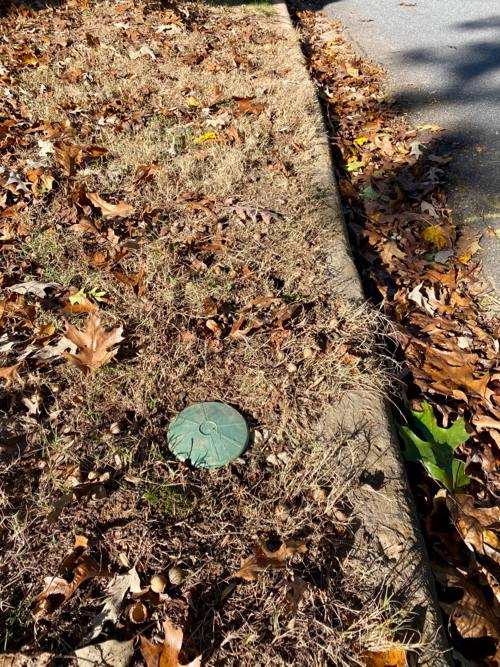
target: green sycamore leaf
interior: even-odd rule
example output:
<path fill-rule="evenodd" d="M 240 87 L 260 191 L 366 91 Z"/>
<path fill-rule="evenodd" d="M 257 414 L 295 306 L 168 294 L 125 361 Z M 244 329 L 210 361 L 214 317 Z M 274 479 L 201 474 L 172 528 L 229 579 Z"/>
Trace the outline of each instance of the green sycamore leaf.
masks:
<path fill-rule="evenodd" d="M 346 167 L 347 171 L 351 172 L 360 170 L 361 169 L 365 167 L 365 162 L 363 161 L 354 161 L 346 165 Z"/>
<path fill-rule="evenodd" d="M 459 492 L 461 488 L 470 483 L 470 478 L 466 475 L 463 462 L 453 457 L 453 453 L 456 448 L 468 440 L 469 436 L 465 428 L 465 421 L 461 419 L 455 421 L 451 427 L 447 429 L 439 427 L 431 405 L 424 401 L 422 405 L 422 411 L 411 411 L 412 419 L 418 434 L 408 427 L 397 424 L 398 429 L 406 445 L 403 454 L 406 459 L 412 462 L 421 462 L 433 478 L 440 482 L 451 492 Z"/>
<path fill-rule="evenodd" d="M 87 296 L 83 290 L 79 290 L 76 294 L 69 296 L 69 299 L 68 299 L 71 304 L 72 305 L 79 304 L 83 304 L 83 298 L 87 298 L 85 297 Z"/>
<path fill-rule="evenodd" d="M 360 195 L 367 199 L 372 200 L 376 200 L 380 199 L 381 195 L 371 186 L 369 186 L 365 188 L 360 192 Z"/>

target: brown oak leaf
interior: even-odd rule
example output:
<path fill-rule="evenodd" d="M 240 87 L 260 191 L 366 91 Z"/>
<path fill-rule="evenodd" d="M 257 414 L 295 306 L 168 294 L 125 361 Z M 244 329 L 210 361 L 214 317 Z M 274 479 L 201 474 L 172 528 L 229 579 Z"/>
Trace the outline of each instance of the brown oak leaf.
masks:
<path fill-rule="evenodd" d="M 130 217 L 134 212 L 134 207 L 123 201 L 118 202 L 118 204 L 112 204 L 105 201 L 96 193 L 87 192 L 86 196 L 96 208 L 100 208 L 104 215 L 114 217 Z"/>
<path fill-rule="evenodd" d="M 112 346 L 117 344 L 123 340 L 122 334 L 123 327 L 118 327 L 107 333 L 102 329 L 100 317 L 91 312 L 84 322 L 85 330 L 84 332 L 79 331 L 76 327 L 66 322 L 67 330 L 65 336 L 80 349 L 77 355 L 65 352 L 63 355 L 68 362 L 76 366 L 87 376 L 96 369 L 110 362 L 117 352 L 117 348 L 110 350 Z"/>
<path fill-rule="evenodd" d="M 179 629 L 174 628 L 168 619 L 164 622 L 164 630 L 165 634 L 164 643 L 155 645 L 150 642 L 142 636 L 140 638 L 140 649 L 148 667 L 183 667 L 179 661 L 179 654 L 182 658 L 182 651 L 183 631 Z M 201 667 L 201 656 L 199 656 L 184 667 Z"/>
<path fill-rule="evenodd" d="M 0 378 L 7 379 L 6 388 L 10 386 L 13 380 L 16 376 L 19 368 L 22 362 L 19 362 L 11 366 L 0 368 Z"/>
<path fill-rule="evenodd" d="M 452 494 L 446 498 L 446 503 L 456 527 L 466 543 L 480 553 L 489 556 L 498 563 L 500 563 L 500 541 L 496 533 L 500 528 L 500 507 L 476 507 L 472 496 L 465 494 Z"/>
<path fill-rule="evenodd" d="M 61 606 L 70 598 L 81 583 L 90 578 L 100 576 L 111 578 L 110 573 L 96 562 L 93 558 L 87 555 L 87 538 L 80 536 L 75 536 L 75 546 L 73 552 L 67 556 L 61 565 L 56 576 L 46 577 L 44 581 L 45 588 L 34 600 L 35 604 L 32 613 L 36 619 L 43 618 Z"/>
<path fill-rule="evenodd" d="M 264 104 L 256 104 L 252 102 L 252 98 L 243 98 L 235 97 L 233 98 L 236 103 L 238 107 L 238 114 L 242 115 L 247 113 L 256 115 L 260 115 L 264 108 Z"/>
<path fill-rule="evenodd" d="M 261 540 L 257 544 L 254 554 L 247 558 L 242 560 L 241 565 L 241 569 L 233 576 L 250 581 L 256 581 L 259 573 L 265 570 L 269 567 L 280 568 L 284 568 L 286 564 L 286 558 L 293 553 L 303 553 L 307 551 L 307 547 L 304 541 L 290 540 L 283 543 L 279 549 L 273 552 L 267 549 L 265 541 Z"/>

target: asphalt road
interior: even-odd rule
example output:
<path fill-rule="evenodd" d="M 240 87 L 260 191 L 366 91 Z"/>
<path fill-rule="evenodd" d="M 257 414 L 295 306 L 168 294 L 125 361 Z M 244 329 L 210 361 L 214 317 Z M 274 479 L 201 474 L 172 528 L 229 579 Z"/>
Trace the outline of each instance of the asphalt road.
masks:
<path fill-rule="evenodd" d="M 323 10 L 334 20 L 340 19 L 345 34 L 358 51 L 384 66 L 388 70 L 390 86 L 409 112 L 411 120 L 417 124 L 433 123 L 447 128 L 445 135 L 453 158 L 450 185 L 450 200 L 456 222 L 500 231 L 500 0 L 407 0 L 406 5 L 397 0 L 324 0 Z M 480 255 L 486 274 L 496 286 L 496 292 L 500 297 L 500 240 L 483 235 Z"/>

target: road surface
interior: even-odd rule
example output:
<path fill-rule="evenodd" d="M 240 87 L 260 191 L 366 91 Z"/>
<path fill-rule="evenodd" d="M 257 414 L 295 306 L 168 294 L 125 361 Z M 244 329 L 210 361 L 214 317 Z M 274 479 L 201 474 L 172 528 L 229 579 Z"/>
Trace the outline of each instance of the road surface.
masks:
<path fill-rule="evenodd" d="M 411 120 L 416 124 L 434 123 L 446 127 L 445 136 L 453 155 L 449 202 L 454 210 L 454 221 L 500 232 L 500 0 L 407 0 L 406 4 L 396 0 L 324 0 L 323 9 L 334 20 L 340 19 L 346 36 L 359 52 L 384 66 L 388 71 L 390 85 L 409 111 Z M 500 239 L 482 236 L 480 257 L 487 275 L 495 285 L 496 293 L 500 296 Z"/>

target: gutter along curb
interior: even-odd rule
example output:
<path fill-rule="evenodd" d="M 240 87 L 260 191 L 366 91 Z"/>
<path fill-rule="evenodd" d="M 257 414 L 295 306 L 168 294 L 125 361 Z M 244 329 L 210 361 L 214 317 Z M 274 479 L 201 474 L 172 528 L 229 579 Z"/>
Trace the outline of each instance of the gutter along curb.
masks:
<path fill-rule="evenodd" d="M 373 574 L 373 588 L 390 592 L 403 608 L 415 614 L 413 625 L 418 632 L 424 645 L 419 655 L 418 664 L 433 667 L 447 667 L 452 664 L 427 553 L 413 501 L 401 451 L 387 400 L 368 391 L 352 390 L 345 393 L 335 406 L 329 408 L 322 421 L 319 437 L 325 443 L 345 443 L 344 453 L 349 501 L 353 507 L 352 520 L 356 529 L 353 547 L 349 553 L 350 566 Z M 331 236 L 323 241 L 328 258 L 324 266 L 318 268 L 324 274 L 325 288 L 349 304 L 359 306 L 366 301 L 361 280 L 352 257 L 335 176 L 329 142 L 321 106 L 314 85 L 310 80 L 298 39 L 290 51 L 290 57 L 303 63 L 300 70 L 309 83 L 315 129 L 315 141 L 311 151 L 314 165 L 313 182 L 318 191 L 321 214 L 331 223 Z M 286 30 L 294 30 L 286 4 L 273 0 L 276 21 Z"/>

